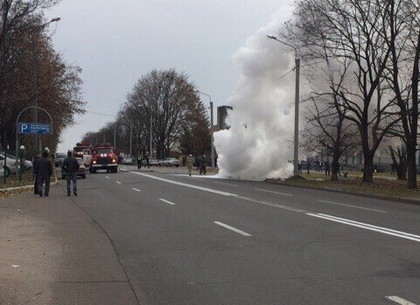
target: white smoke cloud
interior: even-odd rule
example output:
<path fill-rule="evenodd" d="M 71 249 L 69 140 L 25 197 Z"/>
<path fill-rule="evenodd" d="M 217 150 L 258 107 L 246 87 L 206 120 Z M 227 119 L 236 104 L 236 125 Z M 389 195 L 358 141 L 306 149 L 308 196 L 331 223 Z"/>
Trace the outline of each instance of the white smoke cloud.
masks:
<path fill-rule="evenodd" d="M 266 38 L 266 34 L 275 34 L 283 20 L 280 13 L 272 17 L 272 21 L 266 26 L 260 29 L 253 35 L 247 39 L 245 46 L 238 49 L 234 57 L 240 66 L 241 74 L 238 86 L 229 100 L 229 104 L 233 106 L 233 110 L 229 112 L 227 123 L 232 127 L 228 130 L 223 130 L 214 134 L 215 145 L 218 155 L 219 172 L 221 176 L 249 180 L 262 180 L 266 178 L 285 178 L 291 175 L 293 171 L 293 165 L 287 161 L 293 159 L 292 143 L 294 128 L 294 105 L 295 73 L 291 72 L 283 78 L 282 76 L 294 68 L 294 53 L 280 43 Z"/>

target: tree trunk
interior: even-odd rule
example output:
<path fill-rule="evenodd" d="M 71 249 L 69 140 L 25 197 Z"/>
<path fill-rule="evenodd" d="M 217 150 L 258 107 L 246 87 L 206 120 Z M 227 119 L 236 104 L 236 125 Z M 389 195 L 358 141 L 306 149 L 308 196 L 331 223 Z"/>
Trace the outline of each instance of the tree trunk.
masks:
<path fill-rule="evenodd" d="M 407 168 L 408 174 L 407 185 L 408 189 L 416 189 L 417 187 L 417 182 L 416 161 L 416 151 L 415 147 L 412 147 L 412 145 L 407 145 Z"/>
<path fill-rule="evenodd" d="M 364 158 L 364 169 L 362 182 L 365 183 L 373 183 L 373 155 L 365 155 Z"/>
<path fill-rule="evenodd" d="M 339 157 L 335 155 L 337 154 L 333 154 L 332 166 L 331 181 L 338 181 L 339 161 L 338 163 Z"/>

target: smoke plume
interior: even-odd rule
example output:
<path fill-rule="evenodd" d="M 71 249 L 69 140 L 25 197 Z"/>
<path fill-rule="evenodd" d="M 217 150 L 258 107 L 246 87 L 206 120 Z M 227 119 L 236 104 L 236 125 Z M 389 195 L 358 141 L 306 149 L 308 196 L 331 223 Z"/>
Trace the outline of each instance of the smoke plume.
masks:
<path fill-rule="evenodd" d="M 227 122 L 231 129 L 220 131 L 214 134 L 215 145 L 218 155 L 219 172 L 221 176 L 238 179 L 255 180 L 263 180 L 267 178 L 286 178 L 292 174 L 293 166 L 288 160 L 293 160 L 294 104 L 295 76 L 294 71 L 294 52 L 277 41 L 267 39 L 266 35 L 275 34 L 282 22 L 279 14 L 266 26 L 260 29 L 253 35 L 247 39 L 245 46 L 238 49 L 234 57 L 240 66 L 241 74 L 239 82 L 228 103 L 234 108 L 229 113 Z"/>

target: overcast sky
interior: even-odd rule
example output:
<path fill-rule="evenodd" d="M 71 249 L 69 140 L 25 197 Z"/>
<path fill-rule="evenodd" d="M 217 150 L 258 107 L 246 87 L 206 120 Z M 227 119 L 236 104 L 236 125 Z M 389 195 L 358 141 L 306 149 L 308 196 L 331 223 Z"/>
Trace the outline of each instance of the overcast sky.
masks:
<path fill-rule="evenodd" d="M 239 68 L 233 59 L 235 51 L 245 44 L 247 38 L 271 21 L 271 16 L 278 11 L 287 18 L 292 9 L 292 0 L 63 0 L 58 6 L 46 12 L 47 18 L 61 17 L 61 21 L 50 26 L 53 42 L 57 51 L 61 53 L 65 62 L 82 67 L 83 91 L 87 111 L 114 115 L 114 117 L 101 116 L 89 112 L 82 116 L 76 118 L 76 124 L 64 132 L 57 151 L 66 151 L 75 145 L 87 131 L 96 131 L 114 118 L 138 78 L 154 69 L 166 69 L 173 68 L 188 75 L 190 80 L 202 91 L 210 95 L 216 107 L 229 104 L 229 99 L 239 80 Z M 203 96 L 203 101 L 207 102 L 207 97 Z"/>

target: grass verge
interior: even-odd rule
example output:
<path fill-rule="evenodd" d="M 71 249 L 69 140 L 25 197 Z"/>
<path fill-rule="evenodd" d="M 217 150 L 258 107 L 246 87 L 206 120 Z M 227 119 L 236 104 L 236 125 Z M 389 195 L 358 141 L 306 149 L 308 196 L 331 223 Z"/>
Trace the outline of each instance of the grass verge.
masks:
<path fill-rule="evenodd" d="M 407 189 L 406 181 L 397 180 L 395 176 L 380 174 L 374 174 L 374 180 L 373 184 L 361 183 L 363 174 L 357 173 L 349 173 L 347 178 L 341 176 L 338 181 L 332 181 L 322 173 L 301 174 L 302 179 L 279 180 L 273 179 L 266 180 L 271 183 L 294 186 L 346 192 L 364 195 L 373 195 L 379 197 L 393 199 L 405 199 L 418 200 L 420 205 L 420 189 Z"/>

